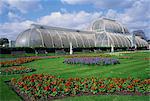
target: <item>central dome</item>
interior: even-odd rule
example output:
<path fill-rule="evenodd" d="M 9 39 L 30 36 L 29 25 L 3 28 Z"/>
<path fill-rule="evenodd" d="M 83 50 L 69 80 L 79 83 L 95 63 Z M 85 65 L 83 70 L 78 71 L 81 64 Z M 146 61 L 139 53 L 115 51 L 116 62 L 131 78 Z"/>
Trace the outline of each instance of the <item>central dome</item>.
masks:
<path fill-rule="evenodd" d="M 108 19 L 104 18 L 97 20 L 93 22 L 91 28 L 90 28 L 92 31 L 101 32 L 103 31 L 115 33 L 125 34 L 129 34 L 129 32 L 127 28 L 115 20 Z"/>

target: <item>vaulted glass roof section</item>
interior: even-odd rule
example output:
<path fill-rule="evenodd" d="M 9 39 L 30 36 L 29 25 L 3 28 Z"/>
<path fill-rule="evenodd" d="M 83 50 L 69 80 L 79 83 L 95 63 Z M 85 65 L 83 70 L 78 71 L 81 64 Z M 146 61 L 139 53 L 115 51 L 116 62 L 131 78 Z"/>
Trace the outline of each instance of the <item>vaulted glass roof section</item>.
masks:
<path fill-rule="evenodd" d="M 88 31 L 83 31 L 70 29 L 55 27 L 51 27 L 47 26 L 37 25 L 33 24 L 30 29 L 27 30 L 21 33 L 16 40 L 16 46 L 19 47 L 27 47 L 25 46 L 32 47 L 43 47 L 60 48 L 70 48 L 69 43 L 72 43 L 73 47 L 75 48 L 79 47 L 77 48 L 84 47 L 82 48 L 91 47 L 95 47 L 94 34 L 95 36 L 94 32 Z"/>
<path fill-rule="evenodd" d="M 90 27 L 91 31 L 85 31 L 70 29 L 63 28 L 57 27 L 46 26 L 34 24 L 32 24 L 30 28 L 26 30 L 19 34 L 16 40 L 16 47 L 38 47 L 57 48 L 68 48 L 70 47 L 70 43 L 72 43 L 73 48 L 83 48 L 102 47 L 112 47 L 110 46 L 119 47 L 132 47 L 133 45 L 133 38 L 131 34 L 129 32 L 127 28 L 118 22 L 114 20 L 106 19 L 103 18 L 103 19 L 96 20 Z M 148 46 L 148 43 L 144 40 L 139 37 L 135 37 L 134 41 L 134 45 L 135 43 L 137 47 L 143 47 Z"/>
<path fill-rule="evenodd" d="M 102 19 L 101 19 L 94 21 L 92 25 L 91 26 L 91 30 L 93 30 L 97 32 L 106 31 L 107 32 L 116 33 L 125 34 L 129 34 L 129 33 L 126 27 L 121 24 L 118 22 L 117 21 L 104 18 Z"/>

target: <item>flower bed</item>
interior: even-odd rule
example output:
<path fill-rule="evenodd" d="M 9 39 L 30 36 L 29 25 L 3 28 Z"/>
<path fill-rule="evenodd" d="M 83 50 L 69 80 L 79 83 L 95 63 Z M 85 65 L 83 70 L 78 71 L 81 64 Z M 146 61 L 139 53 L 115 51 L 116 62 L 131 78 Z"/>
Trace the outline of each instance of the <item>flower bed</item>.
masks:
<path fill-rule="evenodd" d="M 25 76 L 19 79 L 15 79 L 13 78 L 10 83 L 9 83 L 18 94 L 23 97 L 24 100 L 44 100 L 48 99 L 50 100 L 56 98 L 60 98 L 68 96 L 73 96 L 77 95 L 77 96 L 89 94 L 114 94 L 133 95 L 149 95 L 150 93 L 149 89 L 148 88 L 150 83 L 150 79 L 144 79 L 146 80 L 127 78 L 128 79 L 118 78 L 104 78 L 106 79 L 97 78 L 91 77 L 93 78 L 71 78 L 65 79 L 59 78 L 49 75 L 38 74 L 34 74 L 30 76 Z"/>
<path fill-rule="evenodd" d="M 111 65 L 115 64 L 119 64 L 120 63 L 117 59 L 107 58 L 92 57 L 91 58 L 87 57 L 89 58 L 71 58 L 65 59 L 63 63 L 72 64 L 80 64 L 93 65 L 110 65 L 113 64 Z"/>
<path fill-rule="evenodd" d="M 133 57 L 127 56 L 120 56 L 119 59 L 133 59 Z"/>
<path fill-rule="evenodd" d="M 4 68 L 0 70 L 1 74 L 4 75 L 18 74 L 28 73 L 36 70 L 34 69 L 23 66 L 14 66 L 12 67 Z"/>
<path fill-rule="evenodd" d="M 85 55 L 79 54 L 77 55 L 65 55 L 62 57 L 67 58 L 81 58 L 88 57 L 86 58 L 90 57 L 88 58 L 93 57 L 99 57 L 103 58 L 101 57 L 105 58 L 112 57 L 111 55 L 107 54 L 87 54 Z"/>
<path fill-rule="evenodd" d="M 40 58 L 34 57 L 29 57 L 27 58 L 19 58 L 15 60 L 6 61 L 0 62 L 0 66 L 2 67 L 15 66 L 25 63 L 33 61 L 38 59 Z"/>
<path fill-rule="evenodd" d="M 146 60 L 150 61 L 150 58 L 144 58 L 144 60 Z"/>

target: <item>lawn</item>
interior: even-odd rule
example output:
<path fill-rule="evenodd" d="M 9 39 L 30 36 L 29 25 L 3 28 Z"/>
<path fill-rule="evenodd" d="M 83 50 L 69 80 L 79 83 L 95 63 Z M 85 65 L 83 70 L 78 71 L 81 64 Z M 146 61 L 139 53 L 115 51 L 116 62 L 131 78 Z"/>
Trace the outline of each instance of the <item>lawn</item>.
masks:
<path fill-rule="evenodd" d="M 44 74 L 49 74 L 62 77 L 62 78 L 77 77 L 83 77 L 81 78 L 88 77 L 98 77 L 102 78 L 111 77 L 126 78 L 130 77 L 143 79 L 148 78 L 149 78 L 150 68 L 149 52 L 136 52 L 131 54 L 129 53 L 121 54 L 121 56 L 113 56 L 115 55 L 111 56 L 115 58 L 124 57 L 132 57 L 130 58 L 119 59 L 120 63 L 120 64 L 115 65 L 101 66 L 97 66 L 79 65 L 64 64 L 63 62 L 64 58 L 62 55 L 60 58 L 50 59 L 43 59 L 34 61 L 29 63 L 23 64 L 25 66 L 36 69 L 36 71 L 31 73 L 25 74 L 27 75 L 43 73 Z M 120 100 L 127 101 L 148 101 L 150 97 L 146 96 L 119 96 L 115 95 L 111 96 L 104 96 L 100 95 L 98 96 L 88 96 L 74 97 L 70 97 L 60 100 L 74 101 L 82 101 L 86 100 L 91 101 L 99 100 L 106 101 L 112 101 L 112 100 L 116 101 Z M 17 101 L 21 100 L 20 97 L 19 97 L 10 89 L 8 87 L 4 82 L 5 80 L 9 80 L 12 78 L 18 78 L 22 75 L 13 75 L 5 76 L 0 75 L 0 100 L 5 101 Z"/>
<path fill-rule="evenodd" d="M 54 53 L 42 54 L 36 54 L 30 53 L 26 53 L 24 54 L 14 54 L 16 55 L 12 54 L 0 54 L 0 58 L 12 58 L 25 57 L 38 56 L 47 56 L 56 55 Z"/>

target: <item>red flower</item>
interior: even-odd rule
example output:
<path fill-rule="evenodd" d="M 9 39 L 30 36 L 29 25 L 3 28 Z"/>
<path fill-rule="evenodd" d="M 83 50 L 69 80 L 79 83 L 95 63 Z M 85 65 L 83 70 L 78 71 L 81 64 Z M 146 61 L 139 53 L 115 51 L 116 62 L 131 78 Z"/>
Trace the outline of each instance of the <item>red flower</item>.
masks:
<path fill-rule="evenodd" d="M 50 88 L 49 86 L 45 86 L 47 87 L 43 87 L 45 88 L 43 89 L 47 91 L 51 89 Z"/>
<path fill-rule="evenodd" d="M 23 85 L 23 82 L 18 82 L 18 85 L 21 85 L 19 86 Z"/>
<path fill-rule="evenodd" d="M 36 80 L 32 79 L 31 78 L 31 82 L 34 82 Z"/>
<path fill-rule="evenodd" d="M 102 85 L 98 88 L 106 88 L 104 87 L 106 86 Z"/>
<path fill-rule="evenodd" d="M 133 83 L 138 83 L 140 81 L 138 80 L 133 80 Z"/>
<path fill-rule="evenodd" d="M 58 89 L 54 88 L 53 87 L 52 92 L 56 92 L 56 90 Z"/>
<path fill-rule="evenodd" d="M 66 82 L 65 86 L 70 86 L 71 84 L 71 82 Z"/>
<path fill-rule="evenodd" d="M 30 89 L 28 88 L 26 84 L 23 88 L 26 90 Z"/>
<path fill-rule="evenodd" d="M 43 84 L 38 84 L 38 87 L 41 87 L 42 85 Z"/>
<path fill-rule="evenodd" d="M 132 89 L 133 87 L 134 86 L 131 85 L 127 86 L 127 88 Z"/>
<path fill-rule="evenodd" d="M 50 83 L 53 85 L 56 85 L 56 81 Z"/>
<path fill-rule="evenodd" d="M 112 84 L 109 85 L 111 88 L 115 86 Z"/>
<path fill-rule="evenodd" d="M 118 88 L 122 88 L 122 86 L 120 85 L 118 85 Z"/>

